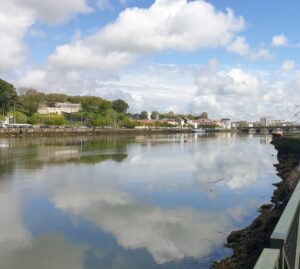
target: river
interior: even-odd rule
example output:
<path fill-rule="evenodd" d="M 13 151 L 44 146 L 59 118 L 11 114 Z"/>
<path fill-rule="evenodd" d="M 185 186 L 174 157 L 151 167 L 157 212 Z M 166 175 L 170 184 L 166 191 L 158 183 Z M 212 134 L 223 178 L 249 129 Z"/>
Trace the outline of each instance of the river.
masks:
<path fill-rule="evenodd" d="M 92 137 L 0 139 L 0 269 L 150 269 L 154 268 L 175 269 L 208 268 L 212 262 L 231 254 L 231 250 L 223 246 L 230 231 L 249 225 L 258 214 L 258 208 L 265 203 L 269 203 L 273 190 L 272 183 L 280 181 L 273 166 L 277 162 L 276 152 L 270 142 L 270 136 L 254 136 L 230 134 L 202 135 L 180 134 L 176 135 L 126 136 L 117 135 Z"/>

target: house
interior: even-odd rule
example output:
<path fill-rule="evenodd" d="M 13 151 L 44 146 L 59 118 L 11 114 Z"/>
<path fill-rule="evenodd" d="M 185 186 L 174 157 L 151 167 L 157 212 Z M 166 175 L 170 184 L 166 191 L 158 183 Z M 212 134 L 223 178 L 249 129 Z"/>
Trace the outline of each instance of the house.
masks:
<path fill-rule="evenodd" d="M 80 104 L 76 104 L 65 102 L 67 103 L 54 103 L 52 106 L 42 105 L 38 108 L 38 113 L 43 114 L 56 114 L 61 115 L 64 113 L 72 113 L 81 111 L 82 108 Z"/>
<path fill-rule="evenodd" d="M 227 118 L 224 118 L 220 120 L 221 124 L 223 129 L 231 129 L 231 120 Z"/>

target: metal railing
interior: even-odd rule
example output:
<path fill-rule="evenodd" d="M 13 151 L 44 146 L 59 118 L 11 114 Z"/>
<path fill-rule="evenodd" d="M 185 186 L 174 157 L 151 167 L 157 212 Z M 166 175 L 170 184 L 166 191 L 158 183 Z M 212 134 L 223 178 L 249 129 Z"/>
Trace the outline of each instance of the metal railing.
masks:
<path fill-rule="evenodd" d="M 279 269 L 279 262 L 280 254 L 280 250 L 276 249 L 273 249 L 265 248 L 261 254 L 260 257 L 255 266 L 254 269 Z"/>
<path fill-rule="evenodd" d="M 299 225 L 300 199 L 300 182 L 296 188 L 290 199 L 277 224 L 271 236 L 270 241 L 270 248 L 264 249 L 255 266 L 254 269 L 299 269 L 300 241 Z"/>

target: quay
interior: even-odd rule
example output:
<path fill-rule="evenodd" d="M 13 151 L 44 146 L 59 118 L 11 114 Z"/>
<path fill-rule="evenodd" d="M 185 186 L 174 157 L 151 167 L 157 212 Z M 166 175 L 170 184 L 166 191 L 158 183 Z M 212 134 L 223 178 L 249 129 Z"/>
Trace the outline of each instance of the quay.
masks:
<path fill-rule="evenodd" d="M 300 269 L 300 223 L 299 219 L 300 215 L 300 194 L 299 169 L 299 164 L 295 167 L 297 172 L 294 176 L 297 184 L 289 200 L 270 237 L 268 247 L 264 248 L 254 268 L 255 269 Z M 293 135 L 283 139 L 276 140 L 282 142 L 275 142 L 279 148 L 281 154 L 294 154 L 299 160 L 300 140 L 300 135 Z M 291 178 L 292 174 L 288 176 Z"/>
<path fill-rule="evenodd" d="M 270 239 L 270 247 L 264 249 L 257 262 L 254 269 L 299 269 L 300 243 L 299 223 L 300 195 L 300 182 L 296 188 L 288 203 L 273 232 Z"/>

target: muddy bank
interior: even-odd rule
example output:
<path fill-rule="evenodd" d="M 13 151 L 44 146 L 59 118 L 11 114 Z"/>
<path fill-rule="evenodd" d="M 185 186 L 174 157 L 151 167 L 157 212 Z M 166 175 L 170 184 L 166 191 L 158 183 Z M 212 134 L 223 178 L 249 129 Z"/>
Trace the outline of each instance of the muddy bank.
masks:
<path fill-rule="evenodd" d="M 277 158 L 279 163 L 275 165 L 278 175 L 282 180 L 281 182 L 273 184 L 276 188 L 271 199 L 270 204 L 262 205 L 260 209 L 261 214 L 247 227 L 241 230 L 234 231 L 228 236 L 226 246 L 233 249 L 233 255 L 219 262 L 215 262 L 210 269 L 252 269 L 254 266 L 260 254 L 264 248 L 269 246 L 269 239 L 272 233 L 300 178 L 300 138 L 281 138 L 272 142 L 278 152 Z"/>

